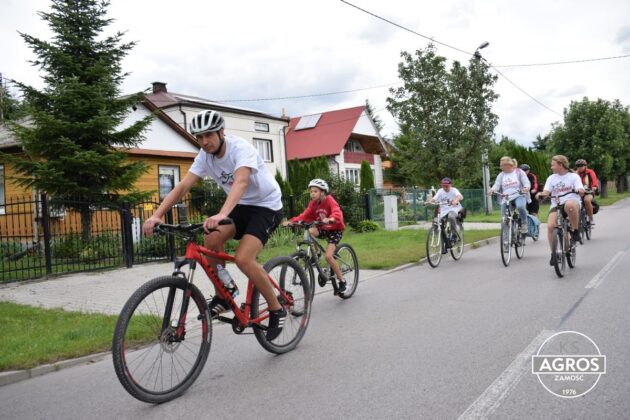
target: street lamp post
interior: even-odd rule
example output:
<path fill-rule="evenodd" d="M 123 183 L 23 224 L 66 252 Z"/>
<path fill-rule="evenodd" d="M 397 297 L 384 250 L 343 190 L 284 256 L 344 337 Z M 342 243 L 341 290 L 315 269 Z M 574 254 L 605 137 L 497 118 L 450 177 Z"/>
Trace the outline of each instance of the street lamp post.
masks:
<path fill-rule="evenodd" d="M 489 167 L 488 162 L 488 157 L 487 150 L 482 151 L 482 173 L 483 183 L 484 205 L 486 214 L 490 214 L 492 211 L 492 198 L 487 194 L 490 181 Z M 481 55 L 480 50 L 486 48 L 490 43 L 486 41 L 478 46 L 473 55 L 475 59 L 479 60 L 483 59 Z"/>

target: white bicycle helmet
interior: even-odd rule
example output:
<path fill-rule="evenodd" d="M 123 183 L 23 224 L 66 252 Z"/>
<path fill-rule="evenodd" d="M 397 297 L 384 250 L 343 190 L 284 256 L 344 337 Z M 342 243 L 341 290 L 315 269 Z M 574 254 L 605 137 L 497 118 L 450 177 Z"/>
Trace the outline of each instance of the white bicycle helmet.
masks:
<path fill-rule="evenodd" d="M 322 179 L 314 179 L 309 182 L 308 188 L 312 187 L 314 186 L 319 188 L 326 192 L 330 191 L 329 190 L 329 187 L 326 181 Z"/>
<path fill-rule="evenodd" d="M 218 131 L 224 127 L 225 123 L 224 119 L 220 112 L 216 111 L 209 110 L 205 110 L 198 113 L 192 120 L 190 124 L 190 130 L 191 134 L 196 135 L 205 133 L 210 132 L 214 132 Z"/>

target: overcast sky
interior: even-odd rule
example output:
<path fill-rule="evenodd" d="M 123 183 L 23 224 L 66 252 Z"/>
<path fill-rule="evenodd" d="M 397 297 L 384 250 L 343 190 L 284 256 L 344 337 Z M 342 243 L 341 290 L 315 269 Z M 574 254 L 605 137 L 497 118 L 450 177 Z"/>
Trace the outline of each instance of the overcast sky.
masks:
<path fill-rule="evenodd" d="M 124 62 L 124 69 L 131 73 L 122 87 L 124 93 L 145 90 L 155 81 L 166 81 L 168 90 L 218 100 L 281 97 L 350 90 L 396 83 L 401 50 L 414 51 L 427 45 L 428 41 L 368 15 L 337 0 L 220 1 L 112 0 L 108 15 L 116 20 L 106 32 L 127 30 L 125 40 L 139 42 Z M 630 54 L 630 0 L 543 0 L 517 1 L 480 0 L 404 1 L 348 0 L 354 4 L 444 43 L 472 52 L 485 40 L 491 44 L 481 53 L 493 65 L 541 63 L 615 56 Z M 630 58 L 587 63 L 500 69 L 513 82 L 560 115 L 573 99 L 591 98 L 618 99 L 630 106 Z M 43 86 L 38 71 L 27 62 L 34 57 L 17 31 L 48 39 L 52 34 L 36 12 L 49 9 L 49 0 L 0 0 L 0 70 L 5 76 L 39 87 Z M 507 135 L 530 146 L 537 134 L 545 134 L 561 117 L 533 101 L 501 77 L 494 88 L 501 95 L 493 110 L 499 117 L 496 136 Z M 277 115 L 284 109 L 288 116 L 296 116 L 360 105 L 368 98 L 386 125 L 385 134 L 392 137 L 398 130 L 393 118 L 385 109 L 388 86 L 351 93 L 299 99 L 233 103 Z M 469 61 L 468 55 L 438 45 L 438 53 L 452 60 Z"/>

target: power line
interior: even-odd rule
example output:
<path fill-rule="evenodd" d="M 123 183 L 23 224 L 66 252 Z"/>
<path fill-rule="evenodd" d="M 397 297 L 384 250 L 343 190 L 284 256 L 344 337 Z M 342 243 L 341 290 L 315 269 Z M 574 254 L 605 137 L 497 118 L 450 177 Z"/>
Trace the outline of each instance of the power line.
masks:
<path fill-rule="evenodd" d="M 495 71 L 511 84 L 516 88 L 526 95 L 541 106 L 545 108 L 555 114 L 561 117 L 563 116 L 563 115 L 552 109 L 528 93 L 508 78 L 499 70 L 494 66 L 493 66 L 484 59 L 489 66 L 494 68 Z"/>
<path fill-rule="evenodd" d="M 365 13 L 399 28 L 421 37 L 429 40 L 434 43 L 444 46 L 463 53 L 468 55 L 472 55 L 472 53 L 458 48 L 434 39 L 434 38 L 421 34 L 408 28 L 371 12 L 353 4 L 345 0 L 339 0 L 344 3 Z"/>
<path fill-rule="evenodd" d="M 466 51 L 441 42 L 421 34 L 403 26 L 382 17 L 359 7 L 344 0 L 339 0 L 342 2 L 376 18 L 391 24 L 399 28 L 436 43 L 466 54 L 472 56 L 473 54 Z M 500 75 L 515 87 L 538 104 L 557 115 L 563 116 L 552 109 L 528 93 L 508 78 L 494 66 L 484 59 L 484 61 Z"/>
<path fill-rule="evenodd" d="M 555 62 L 541 63 L 524 64 L 504 65 L 493 65 L 494 68 L 500 67 L 501 68 L 526 67 L 545 66 L 559 65 L 568 64 L 581 63 L 599 61 L 626 58 L 630 57 L 630 54 L 625 55 L 606 57 L 576 60 Z"/>
<path fill-rule="evenodd" d="M 392 83 L 356 89 L 321 93 L 317 93 L 301 95 L 281 97 L 260 98 L 248 99 L 233 99 L 217 100 L 216 102 L 226 103 L 235 102 L 247 102 L 270 101 L 280 100 L 299 99 L 308 98 L 342 94 L 374 89 L 393 86 L 402 83 L 397 81 L 396 83 Z"/>

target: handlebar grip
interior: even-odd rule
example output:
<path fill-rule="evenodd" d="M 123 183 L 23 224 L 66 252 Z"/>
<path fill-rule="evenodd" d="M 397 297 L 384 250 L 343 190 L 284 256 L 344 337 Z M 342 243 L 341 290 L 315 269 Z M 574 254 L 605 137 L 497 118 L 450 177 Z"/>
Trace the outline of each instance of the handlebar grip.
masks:
<path fill-rule="evenodd" d="M 224 220 L 219 221 L 218 225 L 229 225 L 234 224 L 234 223 L 233 219 L 229 218 L 222 219 Z"/>

